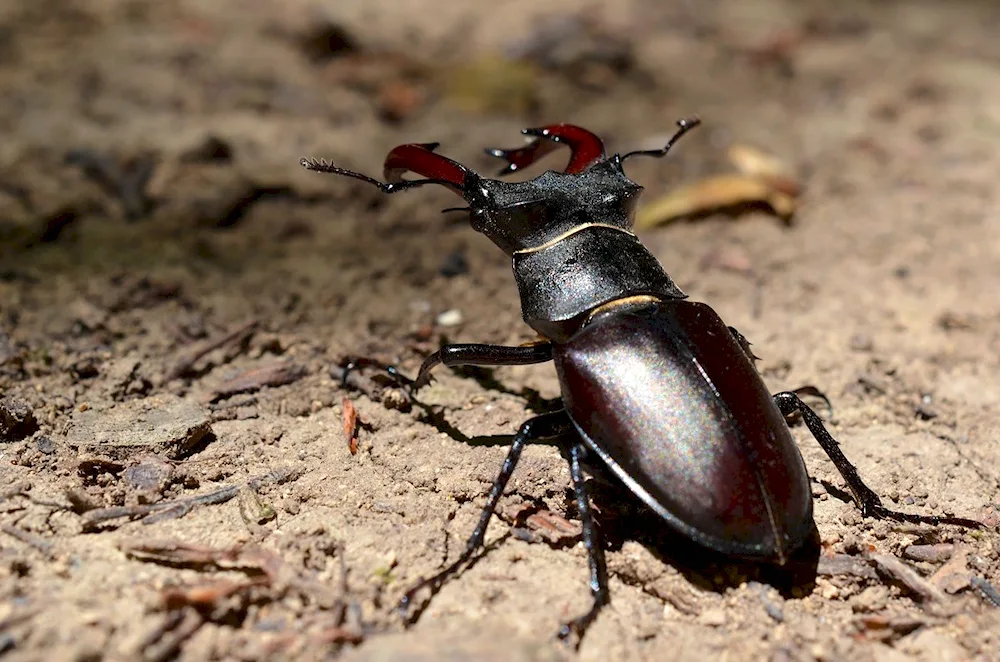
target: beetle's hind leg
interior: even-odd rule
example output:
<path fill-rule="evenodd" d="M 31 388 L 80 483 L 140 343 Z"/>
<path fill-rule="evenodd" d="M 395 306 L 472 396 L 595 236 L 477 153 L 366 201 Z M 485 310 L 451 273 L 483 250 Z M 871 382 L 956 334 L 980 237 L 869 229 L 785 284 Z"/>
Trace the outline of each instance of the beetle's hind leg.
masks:
<path fill-rule="evenodd" d="M 568 449 L 570 469 L 577 506 L 581 520 L 584 545 L 587 551 L 590 576 L 589 584 L 593 602 L 591 607 L 587 612 L 562 626 L 558 636 L 563 640 L 575 635 L 577 645 L 602 608 L 610 602 L 607 571 L 604 550 L 597 532 L 585 483 L 581 464 L 586 451 L 582 443 L 575 439 Z"/>
<path fill-rule="evenodd" d="M 494 482 L 479 521 L 462 554 L 451 564 L 430 578 L 421 581 L 406 592 L 399 605 L 400 611 L 408 612 L 415 595 L 424 588 L 430 589 L 431 597 L 438 592 L 449 576 L 473 559 L 475 552 L 483 546 L 488 526 L 506 486 L 515 469 L 524 448 L 529 442 L 557 437 L 572 431 L 572 424 L 566 411 L 560 410 L 531 418 L 522 424 L 514 438 L 506 459 L 498 476 Z M 410 624 L 417 619 L 422 608 L 409 620 Z"/>
<path fill-rule="evenodd" d="M 842 452 L 838 443 L 826 429 L 818 415 L 793 392 L 782 392 L 774 395 L 774 401 L 785 416 L 796 412 L 800 413 L 808 429 L 829 457 L 845 480 L 863 516 L 915 523 L 940 524 L 949 524 L 972 528 L 983 528 L 982 523 L 970 519 L 945 516 L 911 514 L 890 510 L 883 505 L 879 496 L 863 482 L 855 467 Z"/>
<path fill-rule="evenodd" d="M 761 357 L 756 356 L 752 350 L 752 343 L 735 327 L 729 325 L 728 329 L 739 346 L 756 369 L 757 361 L 761 360 Z M 812 385 L 806 385 L 792 390 L 793 394 L 812 396 L 823 400 L 829 416 L 833 415 L 833 408 L 830 399 L 819 389 Z"/>

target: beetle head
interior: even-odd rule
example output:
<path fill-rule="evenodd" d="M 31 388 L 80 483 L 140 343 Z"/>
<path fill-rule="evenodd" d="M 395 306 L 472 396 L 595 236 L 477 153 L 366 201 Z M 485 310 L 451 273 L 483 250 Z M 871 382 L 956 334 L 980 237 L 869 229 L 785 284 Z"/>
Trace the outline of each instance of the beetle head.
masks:
<path fill-rule="evenodd" d="M 308 169 L 351 177 L 373 184 L 386 194 L 430 184 L 443 185 L 463 197 L 467 203 L 472 227 L 486 235 L 508 254 L 545 244 L 582 225 L 599 224 L 628 229 L 632 226 L 635 206 L 642 188 L 624 174 L 623 163 L 632 156 L 663 157 L 678 138 L 700 122 L 695 119 L 678 121 L 679 129 L 664 148 L 607 157 L 602 140 L 592 133 L 575 125 L 561 124 L 523 131 L 534 140 L 518 149 L 486 149 L 487 154 L 508 161 L 500 176 L 525 168 L 563 144 L 571 149 L 569 164 L 560 172 L 550 170 L 525 182 L 509 182 L 485 177 L 446 157 L 434 153 L 438 143 L 400 145 L 389 152 L 384 164 L 385 182 L 321 161 L 303 159 L 301 164 Z M 407 171 L 423 175 L 425 179 L 403 179 Z"/>

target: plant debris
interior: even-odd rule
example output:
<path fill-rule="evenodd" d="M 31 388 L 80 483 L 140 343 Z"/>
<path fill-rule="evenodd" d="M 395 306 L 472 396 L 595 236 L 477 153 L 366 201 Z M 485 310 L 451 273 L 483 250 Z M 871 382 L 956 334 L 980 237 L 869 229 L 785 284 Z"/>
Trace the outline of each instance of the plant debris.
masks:
<path fill-rule="evenodd" d="M 274 551 L 253 545 L 216 548 L 172 540 L 139 540 L 119 543 L 119 549 L 131 559 L 202 571 L 239 571 L 248 576 L 244 579 L 214 578 L 163 588 L 159 606 L 169 614 L 140 644 L 146 659 L 168 659 L 176 654 L 190 637 L 206 622 L 230 623 L 248 618 L 250 604 L 276 603 L 291 595 L 299 600 L 319 604 L 326 610 L 326 617 L 305 622 L 281 638 L 279 648 L 291 648 L 304 632 L 311 641 L 322 641 L 328 644 L 360 643 L 365 638 L 357 608 L 347 602 L 347 570 L 342 551 L 340 557 L 340 586 L 334 589 L 315 579 L 307 570 L 297 570 Z"/>
<path fill-rule="evenodd" d="M 359 420 L 356 408 L 353 403 L 347 396 L 342 397 L 342 408 L 343 428 L 351 455 L 356 455 L 358 448 L 358 434 Z"/>
<path fill-rule="evenodd" d="M 887 577 L 895 581 L 925 602 L 943 602 L 947 600 L 947 596 L 936 586 L 919 575 L 917 571 L 893 556 L 882 554 L 870 554 L 869 558 L 874 562 L 878 571 Z"/>
<path fill-rule="evenodd" d="M 293 383 L 305 376 L 306 370 L 302 367 L 285 360 L 277 360 L 243 370 L 225 380 L 212 390 L 209 401 L 214 402 L 234 395 L 254 392 L 266 387 L 276 387 Z"/>
<path fill-rule="evenodd" d="M 721 210 L 738 208 L 756 204 L 766 204 L 782 219 L 790 219 L 796 210 L 801 187 L 777 158 L 746 145 L 733 145 L 726 155 L 740 172 L 711 176 L 696 182 L 678 187 L 665 196 L 644 205 L 638 211 L 635 224 L 636 229 L 645 229 L 665 224 L 673 220 L 705 214 Z"/>
<path fill-rule="evenodd" d="M 233 484 L 202 495 L 150 504 L 143 504 L 132 506 L 119 506 L 91 509 L 82 514 L 84 531 L 93 531 L 106 526 L 114 520 L 123 519 L 133 520 L 140 519 L 146 525 L 166 520 L 185 516 L 198 506 L 222 504 L 236 497 L 243 486 Z M 281 484 L 297 478 L 298 472 L 294 470 L 282 470 L 259 476 L 246 482 L 246 487 L 255 491 L 264 485 L 270 483 Z"/>
<path fill-rule="evenodd" d="M 247 342 L 259 324 L 254 320 L 240 325 L 225 333 L 197 344 L 178 355 L 173 366 L 167 373 L 164 381 L 167 382 L 188 375 L 193 369 L 196 363 L 207 354 L 226 345 L 234 343 L 241 344 Z"/>
<path fill-rule="evenodd" d="M 511 523 L 513 527 L 513 534 L 520 539 L 530 542 L 544 542 L 554 547 L 565 546 L 574 544 L 582 538 L 582 526 L 580 522 L 569 520 L 562 516 L 549 510 L 530 504 L 522 504 L 513 507 L 502 513 L 504 519 Z"/>

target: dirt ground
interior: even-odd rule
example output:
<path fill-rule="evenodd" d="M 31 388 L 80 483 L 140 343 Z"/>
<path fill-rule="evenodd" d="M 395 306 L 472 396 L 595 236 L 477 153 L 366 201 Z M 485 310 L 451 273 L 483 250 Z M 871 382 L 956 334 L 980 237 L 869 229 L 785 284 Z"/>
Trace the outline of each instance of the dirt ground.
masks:
<path fill-rule="evenodd" d="M 0 9 L 0 653 L 10 660 L 474 660 L 1000 660 L 1000 612 L 990 586 L 1000 586 L 1000 414 L 1000 6 L 989 2 L 754 2 L 458 3 L 441 0 L 196 2 L 7 0 Z M 513 344 L 528 341 L 507 259 L 458 215 L 437 213 L 458 203 L 447 191 L 428 188 L 388 199 L 363 184 L 301 170 L 298 158 L 313 155 L 377 175 L 386 150 L 399 143 L 439 141 L 448 155 L 490 173 L 483 146 L 516 146 L 523 127 L 565 120 L 592 128 L 615 151 L 659 146 L 680 117 L 697 114 L 706 123 L 667 158 L 628 164 L 650 202 L 681 184 L 732 169 L 724 154 L 734 142 L 763 148 L 791 166 L 806 188 L 788 224 L 763 209 L 708 214 L 641 232 L 643 239 L 691 299 L 708 302 L 753 342 L 766 382 L 775 391 L 813 383 L 834 402 L 829 428 L 890 508 L 974 517 L 988 524 L 982 532 L 864 520 L 846 495 L 844 482 L 802 426 L 792 428 L 811 473 L 821 557 L 812 576 L 788 583 L 764 569 L 710 559 L 662 536 L 658 523 L 610 487 L 594 482 L 599 521 L 607 542 L 612 600 L 576 651 L 555 640 L 556 627 L 588 606 L 586 563 L 565 463 L 553 445 L 529 446 L 489 531 L 489 548 L 474 566 L 450 580 L 408 629 L 395 607 L 406 589 L 459 555 L 518 425 L 559 393 L 551 365 L 459 372 L 442 369 L 414 408 L 377 377 L 361 374 L 344 390 L 336 377 L 343 357 L 362 354 L 397 363 L 409 374 L 445 340 Z M 345 406 L 359 417 L 354 455 L 344 428 Z"/>

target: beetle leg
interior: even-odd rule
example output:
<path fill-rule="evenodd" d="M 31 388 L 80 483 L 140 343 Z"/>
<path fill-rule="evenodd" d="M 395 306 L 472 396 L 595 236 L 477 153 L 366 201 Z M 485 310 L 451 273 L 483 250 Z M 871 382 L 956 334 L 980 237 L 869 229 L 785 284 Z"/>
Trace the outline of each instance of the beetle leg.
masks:
<path fill-rule="evenodd" d="M 488 526 L 506 486 L 518 463 L 522 450 L 529 442 L 556 437 L 566 433 L 574 428 L 565 410 L 559 410 L 534 417 L 523 423 L 514 438 L 506 459 L 498 476 L 494 482 L 479 521 L 464 550 L 457 560 L 430 578 L 421 581 L 406 592 L 400 602 L 399 607 L 404 613 L 408 610 L 415 594 L 424 588 L 429 588 L 432 596 L 437 593 L 447 578 L 472 559 L 476 551 L 483 546 Z"/>
<path fill-rule="evenodd" d="M 736 327 L 728 326 L 729 330 L 738 344 L 756 369 L 756 361 L 762 360 L 752 352 L 752 344 Z M 817 387 L 810 385 L 806 385 L 792 390 L 795 395 L 807 395 L 819 398 L 823 400 L 826 407 L 828 416 L 832 416 L 833 412 L 832 404 L 828 397 Z"/>
<path fill-rule="evenodd" d="M 552 344 L 546 341 L 522 346 L 507 346 L 484 344 L 453 344 L 445 345 L 425 359 L 415 379 L 411 379 L 403 375 L 393 366 L 384 364 L 369 358 L 354 358 L 347 362 L 341 375 L 342 383 L 345 387 L 350 373 L 361 368 L 376 368 L 385 372 L 400 385 L 409 389 L 411 394 L 429 383 L 431 378 L 430 371 L 438 365 L 455 366 L 466 365 L 493 366 L 524 365 L 542 363 L 552 360 Z"/>
<path fill-rule="evenodd" d="M 586 449 L 579 441 L 575 441 L 569 449 L 570 472 L 582 525 L 584 547 L 587 551 L 590 576 L 589 582 L 593 603 L 591 607 L 586 613 L 562 626 L 559 633 L 561 640 L 576 634 L 579 641 L 602 608 L 610 602 L 610 597 L 606 564 L 603 548 L 597 532 L 585 484 L 581 462 Z"/>
<path fill-rule="evenodd" d="M 753 352 L 751 348 L 752 344 L 747 339 L 739 330 L 734 327 L 730 326 L 728 328 L 742 350 L 750 360 L 752 364 L 756 367 L 756 361 L 761 360 Z"/>
<path fill-rule="evenodd" d="M 821 399 L 823 401 L 826 408 L 828 417 L 833 417 L 833 408 L 832 403 L 826 394 L 816 386 L 810 385 L 805 385 L 791 390 L 791 392 L 799 396 L 805 395 Z"/>
<path fill-rule="evenodd" d="M 347 360 L 342 369 L 341 376 L 341 383 L 342 387 L 346 388 L 348 384 L 348 379 L 351 373 L 360 369 L 373 368 L 384 372 L 401 386 L 412 390 L 414 384 L 413 380 L 400 373 L 395 366 L 382 363 L 373 358 L 363 357 L 356 357 Z"/>
<path fill-rule="evenodd" d="M 546 341 L 520 346 L 507 346 L 483 344 L 455 344 L 445 345 L 425 359 L 414 382 L 414 388 L 419 388 L 430 382 L 430 371 L 440 363 L 450 367 L 463 365 L 488 366 L 528 365 L 552 361 L 552 344 Z"/>
<path fill-rule="evenodd" d="M 970 519 L 944 516 L 910 514 L 891 510 L 884 507 L 879 496 L 863 482 L 855 467 L 842 452 L 839 444 L 826 429 L 818 415 L 793 392 L 780 392 L 773 399 L 783 414 L 788 415 L 795 412 L 799 412 L 809 430 L 833 463 L 846 482 L 863 516 L 915 523 L 925 523 L 934 525 L 949 524 L 972 528 L 983 528 L 982 523 Z"/>

